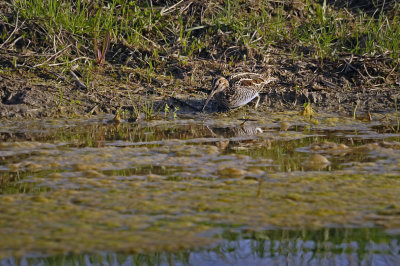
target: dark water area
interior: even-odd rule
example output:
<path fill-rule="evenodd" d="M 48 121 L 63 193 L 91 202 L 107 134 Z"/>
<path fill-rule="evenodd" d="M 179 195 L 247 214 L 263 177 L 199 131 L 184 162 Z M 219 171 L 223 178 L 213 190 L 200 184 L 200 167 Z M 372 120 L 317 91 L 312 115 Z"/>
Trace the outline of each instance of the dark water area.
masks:
<path fill-rule="evenodd" d="M 197 248 L 175 252 L 164 251 L 139 254 L 131 254 L 112 252 L 104 252 L 85 254 L 76 254 L 52 256 L 48 257 L 30 256 L 19 258 L 7 258 L 0 261 L 0 265 L 141 265 L 397 265 L 400 260 L 400 236 L 386 233 L 382 230 L 370 228 L 358 229 L 331 228 L 316 230 L 272 230 L 253 232 L 228 230 L 219 235 L 213 235 L 217 242 L 206 248 Z"/>

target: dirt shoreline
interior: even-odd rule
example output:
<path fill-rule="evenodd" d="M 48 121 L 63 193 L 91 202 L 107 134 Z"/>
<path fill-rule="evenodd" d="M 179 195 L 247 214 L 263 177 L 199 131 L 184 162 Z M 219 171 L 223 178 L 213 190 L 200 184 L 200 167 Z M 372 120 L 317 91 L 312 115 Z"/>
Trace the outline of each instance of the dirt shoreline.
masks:
<path fill-rule="evenodd" d="M 317 1 L 278 2 L 238 1 L 225 5 L 223 1 L 189 1 L 181 6 L 173 1 L 154 1 L 154 6 L 148 6 L 146 1 L 105 9 L 95 1 L 85 6 L 88 16 L 97 10 L 101 10 L 97 23 L 106 23 L 109 18 L 115 18 L 114 26 L 120 27 L 115 32 L 111 30 L 99 32 L 86 19 L 82 21 L 84 31 L 79 34 L 72 34 L 72 29 L 81 31 L 62 19 L 56 11 L 53 18 L 46 12 L 40 15 L 32 11 L 42 8 L 47 11 L 46 5 L 13 5 L 13 1 L 5 1 L 0 7 L 3 16 L 0 20 L 0 28 L 11 33 L 0 44 L 0 118 L 11 119 L 53 117 L 76 117 L 104 114 L 114 114 L 119 110 L 133 112 L 150 105 L 157 111 L 164 111 L 165 105 L 179 113 L 200 112 L 210 90 L 212 78 L 243 72 L 268 73 L 277 80 L 263 89 L 259 112 L 302 110 L 305 103 L 310 103 L 315 112 L 331 112 L 352 115 L 355 110 L 361 114 L 371 112 L 395 112 L 400 94 L 400 63 L 398 55 L 397 29 L 398 7 L 395 1 L 379 1 L 373 5 L 368 1 L 328 1 L 326 7 Z M 80 7 L 63 1 L 58 6 L 60 13 L 67 12 L 75 16 Z M 214 101 L 210 103 L 206 111 L 210 113 L 220 111 Z M 121 18 L 124 10 L 130 12 L 124 23 Z M 181 21 L 172 32 L 168 25 Z M 58 23 L 49 25 L 45 21 L 50 20 Z M 19 12 L 21 7 L 30 12 Z M 258 18 L 254 20 L 242 19 L 250 17 Z M 139 12 L 143 16 L 136 21 Z M 167 5 L 170 12 L 164 12 Z M 137 39 L 128 36 L 142 36 Z"/>
<path fill-rule="evenodd" d="M 381 72 L 375 65 L 380 59 L 370 60 L 369 64 L 364 63 L 364 76 L 361 66 L 353 63 L 349 68 L 345 61 L 320 65 L 312 60 L 294 62 L 293 60 L 278 58 L 268 58 L 269 64 L 261 64 L 257 61 L 226 68 L 224 64 L 207 61 L 197 61 L 177 67 L 178 71 L 170 76 L 154 74 L 149 82 L 143 79 L 139 69 L 110 65 L 94 68 L 88 88 L 83 88 L 71 74 L 56 71 L 59 69 L 43 68 L 33 71 L 21 69 L 13 69 L 0 72 L 0 117 L 9 119 L 26 118 L 84 116 L 102 114 L 115 114 L 118 109 L 132 111 L 135 106 L 151 102 L 156 110 L 163 110 L 166 103 L 172 108 L 180 107 L 178 113 L 199 112 L 211 88 L 211 79 L 216 76 L 241 71 L 249 71 L 261 73 L 268 71 L 278 80 L 262 90 L 260 110 L 268 112 L 290 110 L 302 110 L 304 103 L 310 102 L 315 111 L 347 113 L 352 114 L 357 105 L 357 112 L 394 112 L 396 108 L 395 99 L 400 99 L 400 77 Z M 221 111 L 213 100 L 205 112 Z M 86 79 L 77 69 L 74 72 L 81 81 Z M 374 71 L 375 78 L 368 77 L 372 68 Z M 253 108 L 250 105 L 244 108 Z"/>

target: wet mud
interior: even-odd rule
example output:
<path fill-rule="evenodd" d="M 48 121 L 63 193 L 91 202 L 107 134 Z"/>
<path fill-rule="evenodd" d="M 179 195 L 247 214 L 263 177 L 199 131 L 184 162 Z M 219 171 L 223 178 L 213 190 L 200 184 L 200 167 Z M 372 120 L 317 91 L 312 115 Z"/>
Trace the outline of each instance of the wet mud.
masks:
<path fill-rule="evenodd" d="M 350 115 L 356 110 L 361 116 L 369 112 L 395 112 L 399 95 L 400 78 L 385 72 L 391 59 L 377 57 L 366 61 L 355 58 L 350 68 L 345 58 L 338 61 L 321 63 L 314 60 L 302 60 L 290 58 L 284 54 L 278 57 L 278 52 L 268 57 L 269 63 L 247 62 L 247 65 L 236 65 L 228 68 L 222 63 L 195 60 L 182 65 L 178 73 L 169 76 L 156 74 L 147 82 L 140 71 L 134 68 L 109 65 L 94 68 L 90 74 L 77 72 L 81 80 L 89 79 L 86 89 L 78 86 L 75 79 L 67 73 L 59 73 L 57 69 L 42 69 L 35 71 L 4 69 L 0 74 L 0 116 L 4 118 L 33 117 L 58 117 L 85 116 L 101 114 L 114 114 L 119 110 L 133 111 L 136 105 L 151 101 L 157 110 L 163 110 L 166 104 L 183 112 L 196 113 L 200 112 L 211 89 L 212 79 L 218 76 L 241 72 L 268 73 L 277 80 L 261 90 L 261 101 L 260 110 L 267 112 L 298 110 L 302 109 L 305 103 L 311 103 L 313 108 L 318 111 L 332 112 Z M 211 101 L 205 112 L 223 111 L 215 101 Z M 367 73 L 376 75 L 375 78 L 368 77 Z M 243 108 L 254 108 L 252 104 Z"/>

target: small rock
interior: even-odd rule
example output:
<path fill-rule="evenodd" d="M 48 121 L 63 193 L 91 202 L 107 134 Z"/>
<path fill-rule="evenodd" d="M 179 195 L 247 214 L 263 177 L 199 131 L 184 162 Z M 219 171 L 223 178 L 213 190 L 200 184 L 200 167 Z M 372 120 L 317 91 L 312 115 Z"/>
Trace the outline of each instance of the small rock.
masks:
<path fill-rule="evenodd" d="M 304 163 L 303 161 L 303 165 L 306 169 L 315 170 L 319 170 L 324 168 L 329 165 L 330 162 L 329 161 L 325 156 L 318 154 L 312 154 Z"/>

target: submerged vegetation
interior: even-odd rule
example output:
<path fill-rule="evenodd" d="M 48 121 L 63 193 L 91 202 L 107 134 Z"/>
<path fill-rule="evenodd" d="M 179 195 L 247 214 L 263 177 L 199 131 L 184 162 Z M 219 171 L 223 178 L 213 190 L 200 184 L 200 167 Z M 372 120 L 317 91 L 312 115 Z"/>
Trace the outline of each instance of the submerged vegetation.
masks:
<path fill-rule="evenodd" d="M 108 116 L 85 119 L 0 121 L 0 261 L 5 258 L 35 255 L 52 255 L 106 251 L 110 252 L 147 253 L 170 251 L 178 252 L 193 248 L 209 247 L 223 237 L 230 240 L 236 236 L 228 231 L 244 231 L 243 238 L 255 237 L 275 244 L 283 237 L 288 241 L 308 241 L 299 251 L 310 252 L 309 241 L 315 241 L 315 246 L 342 253 L 345 244 L 352 243 L 352 252 L 362 255 L 369 251 L 362 246 L 370 241 L 380 241 L 378 251 L 397 250 L 398 242 L 382 243 L 386 239 L 399 239 L 399 235 L 384 236 L 383 228 L 395 231 L 400 227 L 399 197 L 400 189 L 400 135 L 386 128 L 384 115 L 369 124 L 351 118 L 335 119 L 330 115 L 313 114 L 319 124 L 300 114 L 293 112 L 274 114 L 262 121 L 238 121 L 239 113 L 232 119 L 200 119 L 193 116 L 187 119 L 148 121 L 144 119 L 139 123 L 109 123 L 104 118 Z M 276 250 L 271 246 L 271 253 L 266 253 L 267 258 L 276 255 Z M 231 254 L 232 250 L 223 249 L 222 254 Z M 395 126 L 395 116 L 388 123 Z M 326 243 L 337 247 L 331 249 L 322 243 Z M 283 252 L 281 244 L 276 247 Z"/>

